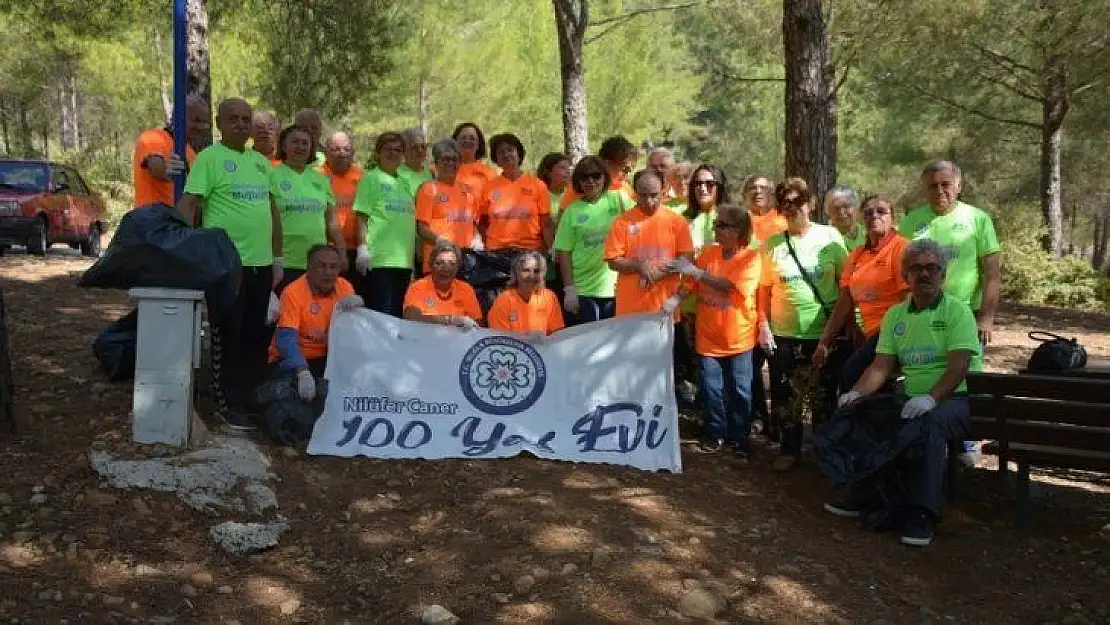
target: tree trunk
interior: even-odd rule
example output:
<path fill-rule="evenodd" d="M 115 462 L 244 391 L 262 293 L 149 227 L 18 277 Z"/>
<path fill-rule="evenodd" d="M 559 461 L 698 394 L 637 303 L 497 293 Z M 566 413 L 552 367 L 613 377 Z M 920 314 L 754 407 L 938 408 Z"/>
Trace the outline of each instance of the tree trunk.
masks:
<path fill-rule="evenodd" d="M 169 87 L 164 70 L 163 62 L 165 58 L 164 49 L 161 33 L 156 30 L 154 36 L 155 66 L 157 70 L 160 92 L 160 98 L 164 114 L 164 119 L 166 124 L 171 123 L 173 108 L 172 96 Z"/>
<path fill-rule="evenodd" d="M 564 133 L 565 152 L 572 163 L 576 163 L 588 153 L 588 117 L 583 58 L 583 40 L 589 17 L 589 0 L 553 0 L 559 45 L 562 98 L 561 108 Z"/>
<path fill-rule="evenodd" d="M 1064 223 L 1061 166 L 1065 116 L 1069 108 L 1066 73 L 1058 57 L 1050 56 L 1045 65 L 1046 78 L 1044 91 L 1041 148 L 1041 174 L 1040 187 L 1043 222 L 1047 230 L 1047 236 L 1044 245 L 1045 250 L 1058 257 L 1064 254 Z"/>
<path fill-rule="evenodd" d="M 45 160 L 50 158 L 49 130 L 49 126 L 44 122 L 41 128 L 42 152 L 42 156 Z"/>
<path fill-rule="evenodd" d="M 58 65 L 60 72 L 58 79 L 59 91 L 60 135 L 60 146 L 63 151 L 75 151 L 79 149 L 80 145 L 76 67 L 76 59 L 71 55 L 63 55 Z"/>
<path fill-rule="evenodd" d="M 32 137 L 32 131 L 28 116 L 28 105 L 26 100 L 21 99 L 19 103 L 19 123 L 20 153 L 24 158 L 34 157 L 34 151 Z"/>
<path fill-rule="evenodd" d="M 10 347 L 6 319 L 6 311 L 2 289 L 0 289 L 0 431 L 10 432 L 16 429 L 16 419 L 14 407 L 14 392 L 11 363 Z"/>
<path fill-rule="evenodd" d="M 425 138 L 429 138 L 429 121 L 428 117 L 429 111 L 429 94 L 427 77 L 422 74 L 419 80 L 418 91 L 418 108 L 419 126 L 422 133 Z"/>
<path fill-rule="evenodd" d="M 204 0 L 187 0 L 188 38 L 187 49 L 188 97 L 195 97 L 212 106 L 208 33 L 208 14 Z M 198 152 L 212 143 L 211 129 L 207 131 L 195 133 L 191 138 L 190 143 Z"/>
<path fill-rule="evenodd" d="M 4 155 L 11 157 L 12 153 L 10 131 L 6 99 L 0 96 L 0 131 L 3 135 Z"/>
<path fill-rule="evenodd" d="M 828 27 L 824 19 L 821 0 L 784 0 L 782 28 L 783 32 L 785 67 L 785 172 L 787 176 L 800 176 L 806 180 L 814 197 L 820 198 L 836 181 L 837 124 L 836 95 L 833 88 L 833 76 Z M 821 219 L 823 210 L 822 202 L 817 201 L 815 219 Z"/>
<path fill-rule="evenodd" d="M 1104 271 L 1108 269 L 1108 261 L 1110 261 L 1110 210 L 1104 209 L 1093 215 L 1094 226 L 1093 243 L 1093 249 L 1091 259 L 1091 264 L 1094 269 L 1098 271 Z"/>

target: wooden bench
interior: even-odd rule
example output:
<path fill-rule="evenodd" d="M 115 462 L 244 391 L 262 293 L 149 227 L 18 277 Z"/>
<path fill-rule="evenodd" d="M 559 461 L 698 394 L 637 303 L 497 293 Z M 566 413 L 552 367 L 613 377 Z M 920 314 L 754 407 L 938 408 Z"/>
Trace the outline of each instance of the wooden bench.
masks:
<path fill-rule="evenodd" d="M 1110 381 L 1079 376 L 1057 376 L 1020 374 L 972 373 L 967 378 L 972 418 L 972 439 L 996 441 L 1000 474 L 1005 478 L 1010 460 L 1018 464 L 1017 498 L 1019 528 L 1028 529 L 1030 522 L 1030 466 L 1110 472 Z"/>

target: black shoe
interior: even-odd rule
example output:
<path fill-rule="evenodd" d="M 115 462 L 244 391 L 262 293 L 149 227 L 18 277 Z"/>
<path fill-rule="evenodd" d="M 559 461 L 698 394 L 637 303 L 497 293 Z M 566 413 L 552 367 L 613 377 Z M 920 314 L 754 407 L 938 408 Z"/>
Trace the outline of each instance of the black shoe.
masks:
<path fill-rule="evenodd" d="M 824 510 L 836 516 L 844 518 L 859 518 L 863 507 L 862 502 L 850 497 L 839 500 L 824 502 Z"/>
<path fill-rule="evenodd" d="M 723 439 L 702 439 L 698 446 L 698 450 L 703 453 L 716 453 L 721 451 L 724 447 L 724 443 Z"/>
<path fill-rule="evenodd" d="M 231 408 L 226 408 L 219 411 L 218 414 L 227 426 L 231 429 L 239 431 L 253 431 L 259 429 L 256 420 L 253 416 L 239 410 Z"/>
<path fill-rule="evenodd" d="M 911 513 L 906 522 L 901 538 L 901 543 L 906 545 L 918 547 L 925 547 L 930 545 L 935 535 L 935 523 L 932 516 L 929 512 L 922 510 L 918 510 Z"/>

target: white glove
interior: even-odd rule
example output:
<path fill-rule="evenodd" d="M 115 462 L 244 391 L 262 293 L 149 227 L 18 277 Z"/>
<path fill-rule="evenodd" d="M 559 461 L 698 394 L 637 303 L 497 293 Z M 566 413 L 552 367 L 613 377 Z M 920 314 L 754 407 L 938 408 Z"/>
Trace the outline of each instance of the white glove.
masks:
<path fill-rule="evenodd" d="M 165 160 L 165 173 L 170 176 L 174 176 L 182 173 L 185 171 L 186 165 L 185 161 L 177 154 L 175 152 L 171 152 Z"/>
<path fill-rule="evenodd" d="M 349 295 L 337 300 L 336 308 L 341 311 L 349 311 L 358 308 L 364 307 L 364 300 L 358 295 Z"/>
<path fill-rule="evenodd" d="M 471 250 L 476 251 L 484 251 L 484 242 L 479 234 L 475 234 L 472 239 L 469 246 Z"/>
<path fill-rule="evenodd" d="M 706 272 L 698 267 L 687 258 L 681 257 L 668 262 L 668 267 L 670 271 L 691 277 L 696 280 L 700 280 L 704 276 Z"/>
<path fill-rule="evenodd" d="M 672 315 L 679 305 L 681 301 L 681 297 L 678 295 L 671 295 L 664 303 L 661 309 L 661 313 L 665 315 Z"/>
<path fill-rule="evenodd" d="M 546 335 L 542 332 L 530 332 L 523 335 L 522 338 L 525 342 L 532 344 L 540 344 L 544 343 L 546 339 Z"/>
<path fill-rule="evenodd" d="M 776 348 L 774 337 L 767 321 L 761 321 L 758 326 L 758 337 L 759 343 L 763 349 L 769 353 L 773 353 Z"/>
<path fill-rule="evenodd" d="M 564 287 L 564 299 L 563 306 L 565 311 L 575 314 L 577 314 L 580 308 L 579 300 L 576 289 L 574 285 L 568 285 Z"/>
<path fill-rule="evenodd" d="M 272 266 L 273 282 L 273 286 L 278 285 L 282 280 L 284 276 L 283 273 L 283 257 L 273 257 Z"/>
<path fill-rule="evenodd" d="M 300 399 L 307 402 L 316 398 L 316 388 L 315 381 L 312 374 L 309 370 L 305 369 L 297 373 L 297 389 Z"/>
<path fill-rule="evenodd" d="M 276 321 L 279 315 L 279 300 L 275 293 L 271 292 L 268 305 L 266 323 L 268 325 L 273 325 Z"/>
<path fill-rule="evenodd" d="M 842 407 L 855 401 L 861 397 L 861 393 L 854 390 L 851 390 L 840 395 L 838 399 L 838 407 Z"/>
<path fill-rule="evenodd" d="M 902 420 L 911 420 L 921 416 L 930 411 L 936 407 L 936 402 L 931 395 L 924 395 L 911 398 L 904 406 L 901 413 Z"/>
<path fill-rule="evenodd" d="M 466 315 L 458 315 L 453 317 L 453 324 L 465 331 L 469 331 L 480 327 L 477 321 Z"/>
<path fill-rule="evenodd" d="M 355 266 L 357 272 L 361 275 L 366 275 L 371 263 L 371 255 L 367 245 L 363 244 L 358 246 L 356 253 Z"/>

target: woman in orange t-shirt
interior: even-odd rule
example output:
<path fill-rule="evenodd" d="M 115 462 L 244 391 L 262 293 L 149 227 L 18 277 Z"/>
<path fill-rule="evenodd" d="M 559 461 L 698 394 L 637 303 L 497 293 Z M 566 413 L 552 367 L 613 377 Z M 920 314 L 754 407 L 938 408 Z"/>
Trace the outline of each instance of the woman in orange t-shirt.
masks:
<path fill-rule="evenodd" d="M 524 146 L 517 136 L 510 134 L 500 134 L 491 138 L 490 144 L 495 160 L 502 170 L 501 175 L 488 182 L 479 198 L 479 228 L 486 250 L 493 252 L 511 252 L 528 250 L 546 253 L 551 247 L 554 232 L 548 191 L 544 183 L 534 176 L 524 173 L 521 168 L 525 154 Z"/>
<path fill-rule="evenodd" d="M 839 328 L 849 321 L 858 305 L 863 323 L 864 342 L 851 355 L 842 368 L 839 383 L 841 389 L 851 389 L 874 359 L 882 319 L 890 308 L 904 300 L 909 291 L 902 269 L 902 255 L 909 241 L 898 233 L 894 226 L 892 201 L 884 196 L 872 195 L 863 200 L 861 212 L 866 230 L 866 242 L 851 251 L 845 262 L 840 282 L 840 294 L 813 355 L 813 363 L 820 368 L 828 358 L 829 347 Z"/>
<path fill-rule="evenodd" d="M 759 249 L 750 247 L 751 219 L 748 211 L 734 204 L 719 205 L 712 227 L 716 243 L 705 246 L 694 264 L 680 261 L 675 266 L 693 281 L 693 289 L 697 294 L 695 345 L 700 372 L 701 391 L 706 417 L 701 443 L 702 451 L 713 452 L 721 450 L 726 443 L 742 462 L 747 462 L 750 451 L 749 439 L 752 408 L 751 392 L 753 355 L 757 343 L 759 282 L 762 271 L 762 260 Z"/>
<path fill-rule="evenodd" d="M 430 323 L 455 326 L 467 330 L 478 328 L 483 317 L 474 289 L 467 283 L 457 278 L 461 255 L 457 246 L 445 241 L 436 243 L 430 255 L 431 271 L 428 275 L 412 283 L 406 292 L 403 305 L 403 315 L 405 319 Z"/>
<path fill-rule="evenodd" d="M 559 300 L 551 290 L 545 288 L 546 260 L 542 254 L 530 250 L 518 256 L 513 264 L 510 286 L 497 297 L 488 315 L 489 327 L 500 331 L 526 334 L 531 338 L 541 338 L 564 327 Z"/>
<path fill-rule="evenodd" d="M 491 180 L 497 177 L 497 170 L 485 160 L 487 156 L 487 148 L 484 135 L 479 127 L 471 122 L 464 122 L 456 127 L 451 137 L 457 142 L 461 156 L 461 162 L 457 175 L 458 180 L 476 197 L 480 197 L 486 184 Z"/>
<path fill-rule="evenodd" d="M 415 203 L 417 231 L 423 242 L 423 272 L 431 271 L 430 254 L 435 244 L 442 241 L 452 243 L 460 248 L 481 249 L 481 242 L 476 231 L 477 215 L 476 198 L 457 178 L 461 157 L 461 153 L 454 139 L 441 139 L 433 144 L 431 149 L 436 175 L 434 180 L 422 184 L 416 195 Z"/>

